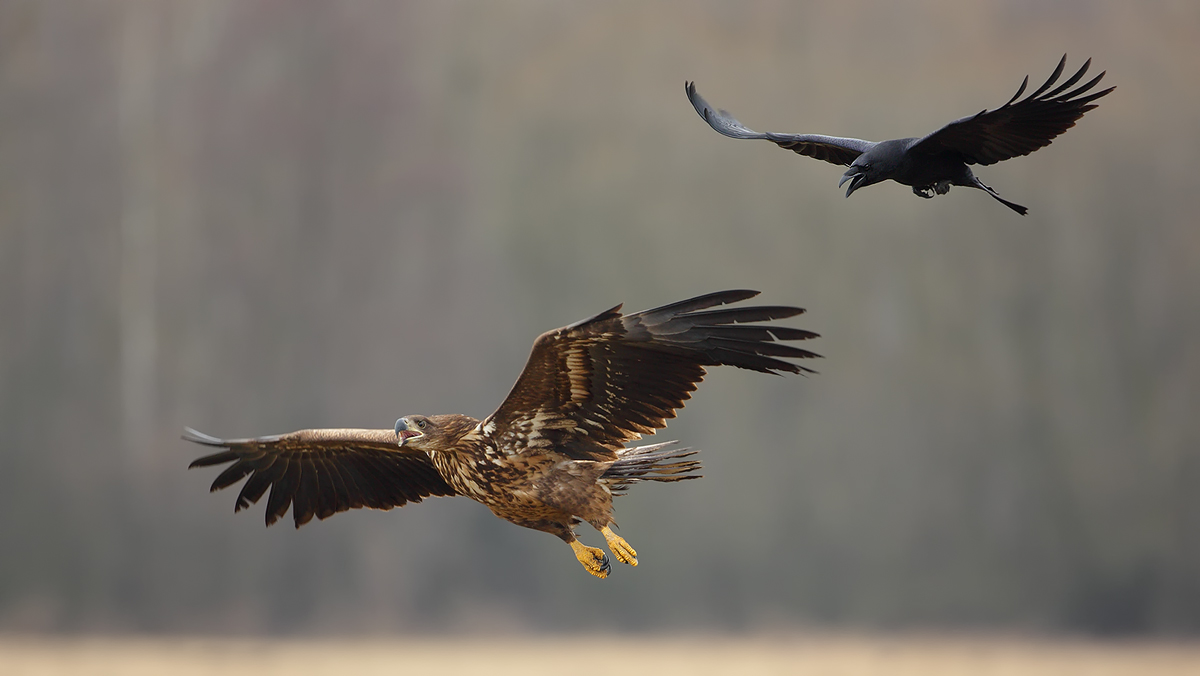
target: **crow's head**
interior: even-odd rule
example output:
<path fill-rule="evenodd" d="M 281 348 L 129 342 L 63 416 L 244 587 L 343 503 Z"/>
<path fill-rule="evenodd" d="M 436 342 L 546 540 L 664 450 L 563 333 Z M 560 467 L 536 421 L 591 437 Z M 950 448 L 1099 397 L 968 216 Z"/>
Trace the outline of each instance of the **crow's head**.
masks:
<path fill-rule="evenodd" d="M 872 177 L 872 165 L 861 157 L 860 155 L 844 173 L 838 185 L 839 188 L 849 180 L 850 184 L 846 192 L 846 197 L 848 197 L 861 186 L 869 185 L 879 180 Z"/>
<path fill-rule="evenodd" d="M 859 155 L 845 172 L 839 182 L 839 188 L 849 180 L 851 182 L 845 194 L 847 198 L 859 188 L 893 178 L 904 156 L 905 149 L 904 144 L 908 139 L 881 142 Z"/>

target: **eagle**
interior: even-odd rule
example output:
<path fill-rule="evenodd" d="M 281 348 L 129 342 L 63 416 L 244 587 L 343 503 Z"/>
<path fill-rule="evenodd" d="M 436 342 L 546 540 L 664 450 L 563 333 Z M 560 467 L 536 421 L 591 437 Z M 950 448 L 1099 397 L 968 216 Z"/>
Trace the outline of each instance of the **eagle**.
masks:
<path fill-rule="evenodd" d="M 622 305 L 539 337 L 516 384 L 494 413 L 481 420 L 463 414 L 405 415 L 390 429 L 311 429 L 258 438 L 220 439 L 186 427 L 183 439 L 223 450 L 195 459 L 188 468 L 230 464 L 214 480 L 209 491 L 222 490 L 246 478 L 234 504 L 237 513 L 268 493 L 264 519 L 269 527 L 291 510 L 295 527 L 358 507 L 387 510 L 435 496 L 465 496 L 486 505 L 496 516 L 520 526 L 554 534 L 568 544 L 588 574 L 606 578 L 611 566 L 603 550 L 581 544 L 574 527 L 584 521 L 602 533 L 612 554 L 622 563 L 637 566 L 637 551 L 613 531 L 613 498 L 640 481 L 672 482 L 700 478 L 695 449 L 675 447 L 676 442 L 627 447 L 629 443 L 666 426 L 706 374 L 706 367 L 725 365 L 771 374 L 813 372 L 792 361 L 820 356 L 787 342 L 818 337 L 811 331 L 765 323 L 800 315 L 804 309 L 786 306 L 724 307 L 759 295 L 753 290 L 726 290 L 627 315 L 621 314 Z"/>
<path fill-rule="evenodd" d="M 1077 72 L 1051 91 L 1064 69 L 1066 61 L 1065 54 L 1048 80 L 1028 97 L 1017 101 L 1029 84 L 1027 75 L 1014 96 L 1003 106 L 958 119 L 924 136 L 878 142 L 813 134 L 760 133 L 747 128 L 726 111 L 715 109 L 699 95 L 693 82 L 685 82 L 685 91 L 696 112 L 718 133 L 735 139 L 764 139 L 801 155 L 848 167 L 838 185 L 850 182 L 846 196 L 863 187 L 889 179 L 911 187 L 915 195 L 927 198 L 947 193 L 953 184 L 982 190 L 1015 212 L 1026 216 L 1027 207 L 1006 200 L 975 176 L 968 165 L 987 165 L 1029 154 L 1050 144 L 1052 140 L 1070 128 L 1087 112 L 1097 107 L 1094 101 L 1113 91 L 1114 87 L 1088 94 L 1104 78 L 1104 71 L 1084 84 L 1071 89 L 1086 73 L 1091 63 L 1089 58 Z"/>

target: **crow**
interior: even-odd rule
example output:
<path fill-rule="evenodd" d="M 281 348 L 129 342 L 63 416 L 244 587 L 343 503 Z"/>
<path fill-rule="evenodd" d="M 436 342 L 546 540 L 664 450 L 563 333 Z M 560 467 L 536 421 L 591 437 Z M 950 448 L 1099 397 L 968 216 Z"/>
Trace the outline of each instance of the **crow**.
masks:
<path fill-rule="evenodd" d="M 947 193 L 952 185 L 981 189 L 1009 208 L 1022 215 L 1028 214 L 1027 208 L 1004 199 L 972 173 L 969 164 L 988 165 L 1027 154 L 1050 144 L 1052 140 L 1073 126 L 1082 115 L 1097 106 L 1093 101 L 1110 93 L 1115 87 L 1084 96 L 1104 77 L 1104 72 L 1072 91 L 1067 91 L 1084 76 L 1091 63 L 1089 58 L 1070 79 L 1048 92 L 1062 73 L 1067 59 L 1065 54 L 1051 76 L 1040 88 L 1024 99 L 1017 101 L 1028 85 L 1028 75 L 1014 96 L 1001 107 L 958 119 L 921 138 L 905 138 L 879 142 L 811 134 L 758 133 L 747 128 L 725 111 L 713 109 L 698 93 L 693 82 L 684 83 L 687 95 L 698 114 L 717 132 L 735 139 L 765 139 L 802 155 L 849 167 L 839 181 L 839 188 L 849 180 L 846 198 L 859 188 L 890 179 L 913 188 L 914 194 L 926 198 Z"/>

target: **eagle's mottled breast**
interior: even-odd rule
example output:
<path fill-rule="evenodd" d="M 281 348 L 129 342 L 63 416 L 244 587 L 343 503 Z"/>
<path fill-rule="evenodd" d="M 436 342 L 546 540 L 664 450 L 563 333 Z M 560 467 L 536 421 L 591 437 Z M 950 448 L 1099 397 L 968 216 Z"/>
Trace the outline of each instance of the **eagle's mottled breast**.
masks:
<path fill-rule="evenodd" d="M 452 450 L 431 453 L 432 462 L 437 470 L 456 492 L 487 505 L 497 516 L 519 523 L 548 519 L 564 518 L 564 514 L 589 514 L 611 506 L 611 493 L 596 481 L 610 463 L 571 460 L 554 453 L 526 452 L 509 455 L 498 449 L 493 438 L 473 431 L 456 444 Z"/>
<path fill-rule="evenodd" d="M 435 467 L 442 476 L 457 492 L 490 506 L 500 502 L 505 504 L 510 503 L 514 492 L 529 492 L 537 478 L 543 474 L 547 463 L 545 457 L 507 456 L 498 450 L 492 439 L 473 432 L 460 440 L 452 450 L 431 453 L 431 458 Z"/>

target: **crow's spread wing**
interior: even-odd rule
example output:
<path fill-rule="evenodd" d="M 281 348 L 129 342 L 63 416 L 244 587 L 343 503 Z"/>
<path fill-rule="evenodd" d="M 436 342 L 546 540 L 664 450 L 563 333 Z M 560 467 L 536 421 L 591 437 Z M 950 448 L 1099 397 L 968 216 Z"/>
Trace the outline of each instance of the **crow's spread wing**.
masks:
<path fill-rule="evenodd" d="M 761 133 L 750 130 L 724 110 L 716 110 L 696 92 L 695 84 L 689 81 L 686 85 L 687 95 L 698 114 L 716 131 L 728 137 L 739 139 L 763 139 L 771 141 L 783 148 L 794 151 L 799 154 L 839 165 L 849 165 L 862 153 L 874 146 L 874 142 L 857 139 L 810 134 L 799 134 Z"/>
<path fill-rule="evenodd" d="M 1021 101 L 1017 100 L 1028 86 L 1028 76 L 1010 101 L 999 108 L 959 119 L 924 137 L 911 147 L 909 152 L 932 155 L 949 152 L 958 154 L 969 164 L 987 165 L 1027 154 L 1050 144 L 1052 140 L 1073 126 L 1082 115 L 1097 106 L 1093 101 L 1110 93 L 1115 87 L 1087 94 L 1104 76 L 1104 72 L 1074 90 L 1068 91 L 1088 70 L 1091 60 L 1086 61 L 1077 73 L 1055 89 L 1048 91 L 1062 74 L 1066 59 L 1065 54 L 1054 72 L 1040 88 Z"/>

